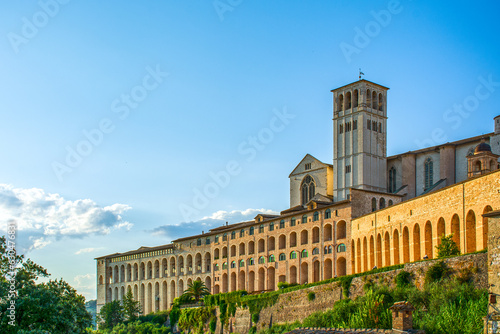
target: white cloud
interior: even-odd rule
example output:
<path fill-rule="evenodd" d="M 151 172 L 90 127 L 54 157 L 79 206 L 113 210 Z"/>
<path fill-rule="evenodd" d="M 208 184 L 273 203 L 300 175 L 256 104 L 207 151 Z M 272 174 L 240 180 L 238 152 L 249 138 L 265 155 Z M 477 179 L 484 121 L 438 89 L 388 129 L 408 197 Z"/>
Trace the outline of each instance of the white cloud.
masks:
<path fill-rule="evenodd" d="M 84 248 L 77 251 L 74 253 L 77 255 L 85 253 L 90 253 L 95 252 L 99 250 L 101 250 L 104 248 L 102 247 L 95 248 L 91 247 L 92 248 Z"/>
<path fill-rule="evenodd" d="M 94 289 L 96 285 L 96 274 L 92 274 L 88 273 L 89 274 L 82 275 L 78 275 L 74 277 L 74 283 L 73 287 L 79 290 L 85 290 Z"/>
<path fill-rule="evenodd" d="M 33 188 L 29 189 L 15 188 L 9 185 L 0 184 L 0 216 L 1 228 L 5 228 L 6 222 L 13 221 L 17 223 L 18 230 L 26 238 L 24 248 L 27 250 L 43 248 L 55 240 L 65 237 L 74 238 L 80 238 L 90 235 L 100 235 L 107 234 L 114 230 L 123 228 L 128 229 L 133 225 L 123 219 L 121 215 L 131 208 L 127 205 L 121 204 L 114 204 L 103 208 L 90 199 L 82 199 L 73 201 L 67 200 L 58 194 L 50 194 L 41 189 Z"/>
<path fill-rule="evenodd" d="M 240 222 L 253 220 L 255 216 L 261 213 L 264 214 L 278 214 L 277 212 L 267 209 L 254 209 L 250 208 L 244 210 L 222 211 L 218 211 L 197 221 L 188 222 L 184 222 L 177 224 L 159 226 L 151 231 L 155 235 L 165 236 L 171 240 L 192 235 L 201 234 L 202 231 L 206 232 L 210 229 L 223 225 L 227 222 L 231 224 Z"/>

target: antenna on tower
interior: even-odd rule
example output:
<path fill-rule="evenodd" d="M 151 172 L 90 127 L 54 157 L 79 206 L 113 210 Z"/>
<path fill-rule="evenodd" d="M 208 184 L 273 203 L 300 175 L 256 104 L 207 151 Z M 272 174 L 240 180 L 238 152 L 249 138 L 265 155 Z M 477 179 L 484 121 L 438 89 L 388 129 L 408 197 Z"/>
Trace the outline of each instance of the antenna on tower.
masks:
<path fill-rule="evenodd" d="M 362 75 L 366 75 L 361 71 L 361 68 L 359 68 L 359 80 L 361 80 L 362 76 Z"/>

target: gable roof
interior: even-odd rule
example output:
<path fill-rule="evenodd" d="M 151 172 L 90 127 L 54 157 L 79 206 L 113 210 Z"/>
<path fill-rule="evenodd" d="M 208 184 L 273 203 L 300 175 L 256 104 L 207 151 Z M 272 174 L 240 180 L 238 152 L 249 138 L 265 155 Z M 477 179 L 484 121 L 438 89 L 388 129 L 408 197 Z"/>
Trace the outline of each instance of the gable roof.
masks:
<path fill-rule="evenodd" d="M 327 164 L 319 160 L 310 154 L 306 154 L 303 159 L 299 162 L 289 175 L 289 179 L 292 175 L 299 174 L 299 173 L 297 170 L 300 165 L 307 159 L 312 159 L 312 160 L 321 164 L 322 168 L 329 167 L 334 167 L 330 164 Z M 301 171 L 300 173 L 305 173 Z M 313 168 L 312 170 L 314 170 Z"/>

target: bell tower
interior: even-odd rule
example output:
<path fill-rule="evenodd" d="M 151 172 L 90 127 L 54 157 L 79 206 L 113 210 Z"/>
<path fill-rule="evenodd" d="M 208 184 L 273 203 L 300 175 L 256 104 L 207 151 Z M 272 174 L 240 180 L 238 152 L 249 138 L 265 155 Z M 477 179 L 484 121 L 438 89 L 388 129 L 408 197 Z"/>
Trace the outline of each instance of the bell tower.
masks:
<path fill-rule="evenodd" d="M 387 142 L 387 94 L 388 88 L 364 79 L 349 84 L 332 90 L 333 96 L 333 160 L 334 176 L 333 191 L 334 201 L 341 201 L 349 198 L 349 188 L 353 188 L 385 192 L 387 191 L 387 161 L 386 156 Z"/>

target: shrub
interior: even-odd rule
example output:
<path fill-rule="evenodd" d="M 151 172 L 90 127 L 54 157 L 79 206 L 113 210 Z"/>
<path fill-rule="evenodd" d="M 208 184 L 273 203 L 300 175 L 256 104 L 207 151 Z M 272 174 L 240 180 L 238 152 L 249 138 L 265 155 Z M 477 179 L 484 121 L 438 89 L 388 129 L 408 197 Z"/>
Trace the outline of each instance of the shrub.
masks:
<path fill-rule="evenodd" d="M 430 267 L 427 271 L 425 275 L 425 283 L 428 284 L 434 282 L 440 281 L 444 278 L 448 277 L 451 271 L 450 269 L 444 261 L 438 261 Z"/>
<path fill-rule="evenodd" d="M 311 301 L 315 300 L 315 296 L 316 298 L 314 291 L 313 293 L 312 291 L 308 293 L 308 300 Z"/>
<path fill-rule="evenodd" d="M 254 315 L 253 313 L 251 317 L 252 323 L 256 324 L 257 322 L 258 324 L 259 318 L 259 313 L 254 313 Z"/>
<path fill-rule="evenodd" d="M 402 288 L 410 284 L 410 279 L 412 276 L 412 274 L 411 273 L 404 270 L 402 270 L 395 276 L 394 281 L 395 283 L 398 288 Z"/>
<path fill-rule="evenodd" d="M 453 240 L 453 234 L 449 234 L 451 235 L 445 236 L 446 235 L 441 236 L 440 243 L 436 248 L 438 252 L 438 253 L 437 257 L 440 258 L 452 256 L 457 255 L 461 254 L 460 253 L 459 247 L 457 245 Z"/>

